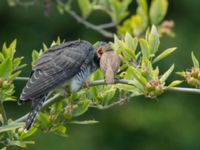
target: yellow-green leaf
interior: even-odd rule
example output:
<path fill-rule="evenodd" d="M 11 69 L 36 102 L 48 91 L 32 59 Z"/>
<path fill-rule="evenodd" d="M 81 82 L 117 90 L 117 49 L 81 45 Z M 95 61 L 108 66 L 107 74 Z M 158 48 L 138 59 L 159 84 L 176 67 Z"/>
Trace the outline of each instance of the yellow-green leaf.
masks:
<path fill-rule="evenodd" d="M 148 43 L 145 39 L 141 39 L 139 40 L 142 53 L 144 57 L 149 58 L 150 56 L 150 48 Z"/>
<path fill-rule="evenodd" d="M 166 50 L 156 57 L 153 61 L 153 63 L 155 63 L 163 59 L 172 53 L 176 50 L 176 47 L 172 48 L 170 48 Z"/>
<path fill-rule="evenodd" d="M 6 58 L 0 65 L 0 77 L 6 79 L 8 78 L 12 71 L 12 61 L 10 57 Z"/>
<path fill-rule="evenodd" d="M 155 54 L 158 50 L 160 44 L 159 35 L 155 26 L 153 25 L 151 29 L 151 31 L 148 37 L 148 40 L 150 48 L 151 54 Z"/>
<path fill-rule="evenodd" d="M 79 116 L 86 112 L 87 111 L 89 106 L 90 100 L 85 100 L 80 102 L 76 105 L 78 106 L 74 108 L 72 112 L 72 116 L 75 117 Z"/>
<path fill-rule="evenodd" d="M 89 0 L 78 0 L 78 3 L 82 13 L 83 17 L 86 18 L 89 16 L 92 10 L 92 6 Z"/>
<path fill-rule="evenodd" d="M 160 79 L 161 83 L 164 83 L 170 75 L 174 69 L 174 63 L 161 77 Z"/>
<path fill-rule="evenodd" d="M 156 25 L 160 23 L 164 18 L 167 12 L 168 6 L 168 0 L 153 0 L 150 7 L 150 17 L 151 23 Z"/>
<path fill-rule="evenodd" d="M 174 81 L 167 86 L 167 88 L 170 88 L 178 85 L 182 83 L 184 81 L 178 80 L 176 80 Z"/>
<path fill-rule="evenodd" d="M 193 52 L 192 51 L 191 55 L 194 67 L 199 67 L 199 62 L 195 56 Z"/>

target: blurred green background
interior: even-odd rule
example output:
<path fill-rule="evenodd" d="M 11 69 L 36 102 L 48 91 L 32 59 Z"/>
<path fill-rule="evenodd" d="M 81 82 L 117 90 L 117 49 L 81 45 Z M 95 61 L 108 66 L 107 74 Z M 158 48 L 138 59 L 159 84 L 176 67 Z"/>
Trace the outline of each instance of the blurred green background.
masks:
<path fill-rule="evenodd" d="M 140 97 L 134 99 L 125 105 L 102 111 L 94 109 L 90 109 L 87 114 L 79 118 L 80 120 L 87 119 L 95 119 L 101 122 L 94 125 L 70 125 L 68 129 L 69 137 L 65 138 L 52 134 L 39 132 L 28 139 L 35 140 L 36 144 L 28 146 L 27 150 L 52 150 L 56 149 L 63 150 L 103 150 L 162 150 L 200 150 L 200 102 L 199 95 L 182 93 L 166 92 L 157 101 L 153 101 Z M 82 39 L 87 40 L 93 43 L 99 40 L 109 41 L 94 31 L 90 30 L 78 23 L 68 15 L 60 15 L 54 6 L 49 17 L 45 17 L 42 6 L 36 6 L 28 8 L 16 7 L 8 7 L 6 0 L 0 0 L 0 46 L 5 42 L 10 43 L 13 39 L 17 38 L 17 56 L 25 56 L 24 63 L 28 64 L 22 75 L 27 77 L 30 71 L 31 53 L 33 49 L 39 50 L 42 46 L 43 42 L 49 45 L 58 35 L 63 39 L 69 40 Z M 166 70 L 172 62 L 176 64 L 176 71 L 191 67 L 192 63 L 190 56 L 192 49 L 200 60 L 200 51 L 200 23 L 199 14 L 200 0 L 180 0 L 169 0 L 169 10 L 166 19 L 173 19 L 176 25 L 174 29 L 176 34 L 175 38 L 166 37 L 161 40 L 161 49 L 175 46 L 179 48 L 175 53 L 160 63 L 163 70 Z M 29 110 L 29 104 L 24 107 L 19 107 L 16 103 L 10 102 L 6 104 L 6 109 L 9 117 L 15 118 L 19 117 Z M 94 13 L 90 19 L 95 22 L 100 22 L 108 19 L 103 14 Z M 25 83 L 23 82 L 16 82 L 16 97 L 20 94 L 21 90 Z M 135 11 L 135 1 L 134 1 L 130 8 L 131 13 Z M 172 78 L 180 78 L 176 75 L 173 75 Z"/>

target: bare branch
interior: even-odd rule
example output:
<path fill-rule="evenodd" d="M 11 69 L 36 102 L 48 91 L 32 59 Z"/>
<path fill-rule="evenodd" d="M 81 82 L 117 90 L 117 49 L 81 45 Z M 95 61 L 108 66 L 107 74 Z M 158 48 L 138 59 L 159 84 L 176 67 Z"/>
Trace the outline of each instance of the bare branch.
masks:
<path fill-rule="evenodd" d="M 66 10 L 67 13 L 75 19 L 78 20 L 76 21 L 85 25 L 85 26 L 89 28 L 98 32 L 104 36 L 108 38 L 113 38 L 114 34 L 105 30 L 100 26 L 100 27 L 97 25 L 95 25 L 89 22 L 75 13 L 74 11 L 70 10 Z"/>
<path fill-rule="evenodd" d="M 41 110 L 44 109 L 57 101 L 57 100 L 60 96 L 60 94 L 57 94 L 47 100 L 43 105 L 41 109 Z M 14 121 L 14 123 L 20 122 L 26 120 L 26 119 L 28 116 L 28 114 L 25 115 Z"/>
<path fill-rule="evenodd" d="M 115 27 L 117 24 L 118 23 L 111 22 L 109 23 L 98 25 L 98 27 L 103 29 Z"/>
<path fill-rule="evenodd" d="M 27 7 L 25 8 L 32 6 L 36 4 L 36 0 L 28 1 L 26 1 L 16 0 L 16 3 L 21 6 L 23 7 Z"/>

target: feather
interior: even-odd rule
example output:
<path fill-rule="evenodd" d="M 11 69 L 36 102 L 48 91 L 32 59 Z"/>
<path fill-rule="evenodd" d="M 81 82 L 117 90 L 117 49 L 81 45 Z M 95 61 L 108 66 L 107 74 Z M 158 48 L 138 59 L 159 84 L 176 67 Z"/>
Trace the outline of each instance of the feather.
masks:
<path fill-rule="evenodd" d="M 91 62 L 93 59 L 95 54 L 95 50 L 89 42 L 85 41 L 78 40 L 76 41 L 68 42 L 55 46 L 44 52 L 40 58 L 38 59 L 33 67 L 33 73 L 23 90 L 21 96 L 20 95 L 21 102 L 29 99 L 33 99 L 42 95 L 48 92 L 57 86 L 64 83 L 66 81 L 68 81 L 73 78 L 73 76 L 77 74 L 82 68 L 86 68 Z"/>

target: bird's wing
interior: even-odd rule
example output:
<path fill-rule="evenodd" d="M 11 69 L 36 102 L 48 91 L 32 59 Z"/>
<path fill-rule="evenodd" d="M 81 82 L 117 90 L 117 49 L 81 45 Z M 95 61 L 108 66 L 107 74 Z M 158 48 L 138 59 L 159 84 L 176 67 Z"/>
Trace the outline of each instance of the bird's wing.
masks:
<path fill-rule="evenodd" d="M 94 57 L 95 51 L 91 44 L 90 43 L 86 41 L 79 40 L 77 41 L 67 42 L 53 47 L 48 50 L 42 54 L 40 58 L 38 59 L 33 67 L 33 71 L 34 71 L 32 75 L 24 88 L 20 97 L 21 100 L 33 99 L 48 92 L 55 87 L 70 79 L 77 73 L 80 71 L 81 67 L 87 66 L 91 61 Z"/>

